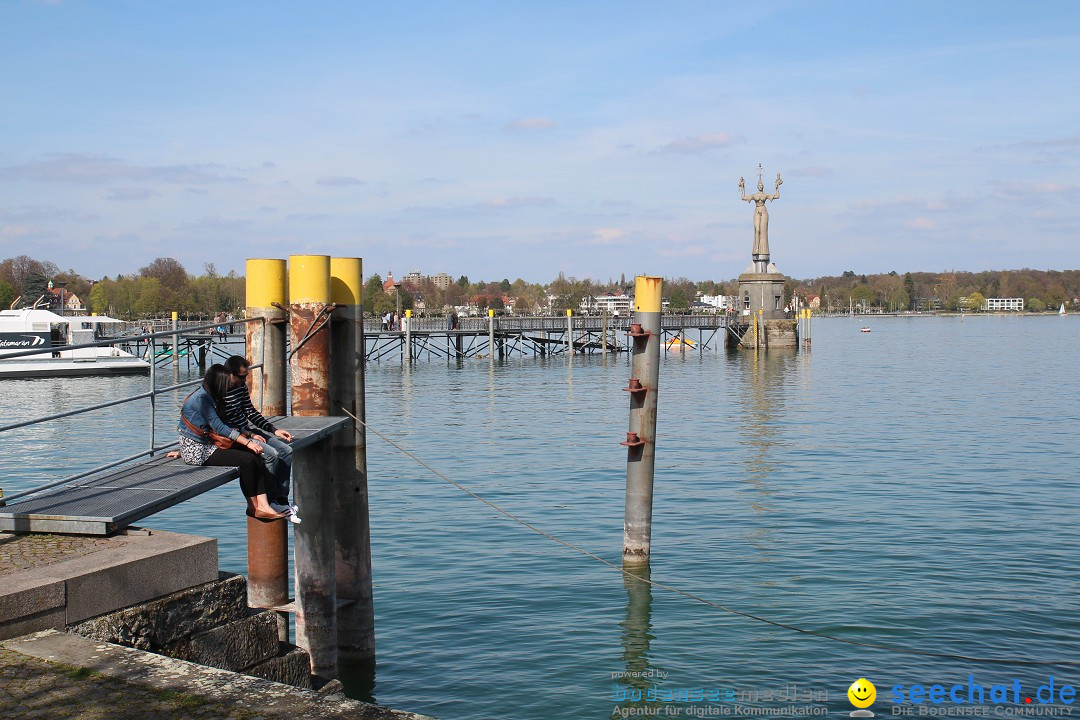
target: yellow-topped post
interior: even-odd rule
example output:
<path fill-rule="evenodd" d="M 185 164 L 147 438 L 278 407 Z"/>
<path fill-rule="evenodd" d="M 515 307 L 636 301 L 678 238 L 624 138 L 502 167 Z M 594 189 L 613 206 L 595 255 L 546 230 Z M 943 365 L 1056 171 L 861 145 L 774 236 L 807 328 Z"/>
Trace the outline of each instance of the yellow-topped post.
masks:
<path fill-rule="evenodd" d="M 261 365 L 260 369 L 248 371 L 251 398 L 264 416 L 285 415 L 286 362 L 285 312 L 282 307 L 286 301 L 286 261 L 282 259 L 247 259 L 246 264 L 246 318 L 262 318 L 261 322 L 245 322 L 246 356 L 251 365 Z M 288 603 L 288 530 L 285 521 L 265 522 L 249 517 L 247 521 L 248 556 L 248 601 L 251 606 L 263 608 L 279 607 Z M 286 643 L 289 639 L 289 625 L 287 613 L 278 614 L 278 639 Z"/>
<path fill-rule="evenodd" d="M 572 318 L 573 314 L 573 310 L 569 308 L 566 310 L 567 324 L 567 351 L 572 362 L 572 356 L 574 351 L 573 334 L 573 322 Z"/>
<path fill-rule="evenodd" d="M 331 454 L 330 439 L 324 439 L 294 454 L 294 495 L 303 523 L 295 526 L 295 548 L 296 644 L 308 651 L 313 675 L 329 680 L 337 676 L 336 579 L 334 493 L 327 460 Z M 289 257 L 289 277 L 292 402 L 293 414 L 299 416 L 328 416 L 330 411 L 331 380 L 330 376 L 331 338 L 330 322 L 331 286 L 330 257 L 323 255 L 295 255 Z"/>
<path fill-rule="evenodd" d="M 179 373 L 179 345 L 178 322 L 178 311 L 171 311 L 171 328 L 173 332 L 172 339 L 172 346 L 174 374 L 178 379 Z"/>
<path fill-rule="evenodd" d="M 413 350 L 411 342 L 411 326 L 412 310 L 407 308 L 404 312 L 403 328 L 405 332 L 405 339 L 404 350 L 406 359 L 410 364 L 413 359 Z"/>
<path fill-rule="evenodd" d="M 363 331 L 363 283 L 361 259 L 332 257 L 330 263 L 331 299 L 336 306 L 331 324 L 331 415 L 350 414 L 358 419 L 333 436 L 331 462 L 335 491 L 335 520 L 336 591 L 338 599 L 352 601 L 339 609 L 337 619 L 337 645 L 340 663 L 365 665 L 374 661 L 375 651 L 373 597 L 372 593 L 366 437 L 365 384 L 364 376 L 365 342 Z"/>
<path fill-rule="evenodd" d="M 635 283 L 635 314 L 629 335 L 632 342 L 632 377 L 629 383 L 630 411 L 627 439 L 623 444 L 627 447 L 627 473 L 624 519 L 623 563 L 631 565 L 648 563 L 651 552 L 651 529 L 655 459 L 655 441 L 661 334 L 662 278 L 654 276 L 637 276 Z"/>

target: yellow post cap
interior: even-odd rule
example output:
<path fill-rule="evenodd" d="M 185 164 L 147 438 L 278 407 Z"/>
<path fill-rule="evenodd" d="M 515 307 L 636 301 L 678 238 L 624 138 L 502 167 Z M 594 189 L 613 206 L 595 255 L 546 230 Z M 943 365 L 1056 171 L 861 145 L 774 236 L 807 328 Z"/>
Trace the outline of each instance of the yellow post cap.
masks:
<path fill-rule="evenodd" d="M 412 310 L 410 309 L 406 309 L 405 312 L 405 317 L 407 318 L 411 318 L 412 316 Z"/>
<path fill-rule="evenodd" d="M 662 278 L 655 276 L 637 276 L 635 282 L 635 311 L 644 312 L 662 312 Z"/>
<path fill-rule="evenodd" d="M 570 310 L 569 307 L 566 311 L 566 315 L 569 317 L 572 316 L 573 312 L 571 308 Z"/>
<path fill-rule="evenodd" d="M 246 260 L 246 307 L 257 308 L 269 308 L 275 302 L 282 304 L 286 302 L 286 261 L 282 259 L 271 259 L 258 258 Z"/>
<path fill-rule="evenodd" d="M 488 311 L 488 317 L 494 317 L 495 313 L 495 311 L 494 310 L 489 308 Z"/>
<path fill-rule="evenodd" d="M 178 312 L 176 311 L 172 311 L 171 314 L 171 319 L 174 321 L 178 320 Z"/>
<path fill-rule="evenodd" d="M 289 303 L 326 303 L 331 301 L 330 282 L 330 257 L 325 255 L 294 255 L 289 257 Z"/>
<path fill-rule="evenodd" d="M 339 305 L 354 306 L 362 305 L 363 299 L 362 258 L 344 258 L 332 257 L 330 261 L 331 289 L 331 301 Z"/>

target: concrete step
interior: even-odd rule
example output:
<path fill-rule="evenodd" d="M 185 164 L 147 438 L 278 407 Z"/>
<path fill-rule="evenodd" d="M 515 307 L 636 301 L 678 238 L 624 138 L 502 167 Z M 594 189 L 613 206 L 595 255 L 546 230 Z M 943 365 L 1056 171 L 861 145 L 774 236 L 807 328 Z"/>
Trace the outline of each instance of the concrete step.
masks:
<path fill-rule="evenodd" d="M 180 644 L 221 625 L 244 619 L 249 615 L 246 600 L 246 582 L 243 576 L 220 572 L 218 580 L 176 592 L 139 605 L 103 615 L 69 626 L 70 632 L 90 638 L 164 654 L 166 647 Z"/>
<path fill-rule="evenodd" d="M 274 657 L 243 670 L 245 674 L 300 688 L 311 689 L 310 659 L 308 653 L 299 647 L 280 642 L 278 654 Z"/>
<path fill-rule="evenodd" d="M 64 665 L 68 668 L 84 668 L 102 675 L 149 688 L 159 693 L 165 691 L 194 696 L 249 712 L 251 716 L 287 720 L 431 720 L 425 716 L 306 690 L 246 675 L 209 667 L 55 631 L 45 631 L 0 643 L 0 647 L 26 656 Z M 78 679 L 71 672 L 62 675 L 73 687 L 60 690 L 88 692 L 92 690 L 86 679 Z M 51 692 L 26 693 L 23 703 L 45 703 L 59 690 L 53 687 Z M 56 717 L 55 714 L 36 714 L 35 717 Z M 122 717 L 124 708 L 116 708 L 117 713 Z"/>
<path fill-rule="evenodd" d="M 180 590 L 212 581 L 218 577 L 216 539 L 132 528 L 125 533 L 105 539 L 94 538 L 92 547 L 74 551 L 66 545 L 76 540 L 54 535 L 0 535 L 10 567 L 0 566 L 0 639 L 49 628 L 58 629 Z"/>
<path fill-rule="evenodd" d="M 279 651 L 277 617 L 271 612 L 254 612 L 246 617 L 223 624 L 187 639 L 165 645 L 159 652 L 170 657 L 226 670 L 239 671 L 264 662 L 276 656 Z"/>

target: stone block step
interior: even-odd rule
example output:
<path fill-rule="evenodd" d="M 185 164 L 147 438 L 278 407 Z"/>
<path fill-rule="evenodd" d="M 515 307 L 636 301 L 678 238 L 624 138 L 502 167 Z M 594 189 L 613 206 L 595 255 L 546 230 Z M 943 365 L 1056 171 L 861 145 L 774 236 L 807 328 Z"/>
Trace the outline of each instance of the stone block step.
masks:
<path fill-rule="evenodd" d="M 278 654 L 274 657 L 243 670 L 244 674 L 296 687 L 307 689 L 311 689 L 310 658 L 306 650 L 281 642 Z"/>
<path fill-rule="evenodd" d="M 188 639 L 167 644 L 159 652 L 167 656 L 225 670 L 239 671 L 275 657 L 279 650 L 277 619 L 273 613 L 257 612 L 243 618 L 226 623 Z"/>
<path fill-rule="evenodd" d="M 193 587 L 132 607 L 103 615 L 69 626 L 69 632 L 95 639 L 159 653 L 167 646 L 188 640 L 217 626 L 247 617 L 246 582 L 243 576 L 220 572 L 218 580 Z"/>

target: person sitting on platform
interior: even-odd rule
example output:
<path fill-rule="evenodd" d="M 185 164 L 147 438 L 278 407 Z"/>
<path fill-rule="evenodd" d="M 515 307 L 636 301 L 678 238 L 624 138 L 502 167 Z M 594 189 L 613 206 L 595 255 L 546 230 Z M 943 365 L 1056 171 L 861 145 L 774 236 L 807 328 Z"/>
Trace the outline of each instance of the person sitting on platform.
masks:
<path fill-rule="evenodd" d="M 238 429 L 227 426 L 222 419 L 225 396 L 229 388 L 229 373 L 222 364 L 214 364 L 207 371 L 201 386 L 185 399 L 181 411 L 181 420 L 177 427 L 180 447 L 179 454 L 186 464 L 198 466 L 232 466 L 238 468 L 241 490 L 247 501 L 247 515 L 263 521 L 269 521 L 286 518 L 286 514 L 274 510 L 269 504 L 267 496 L 268 472 L 260 457 L 264 446 L 255 439 L 243 436 Z M 217 446 L 213 434 L 227 438 L 234 444 L 226 450 Z"/>
<path fill-rule="evenodd" d="M 247 386 L 247 378 L 251 363 L 245 356 L 233 355 L 227 359 L 224 365 L 230 376 L 230 386 L 225 396 L 223 420 L 228 425 L 260 441 L 263 445 L 262 458 L 270 474 L 271 482 L 267 489 L 271 507 L 276 511 L 290 513 L 289 520 L 299 524 L 298 509 L 289 503 L 292 449 L 288 443 L 294 438 L 287 430 L 278 429 L 253 406 Z"/>

